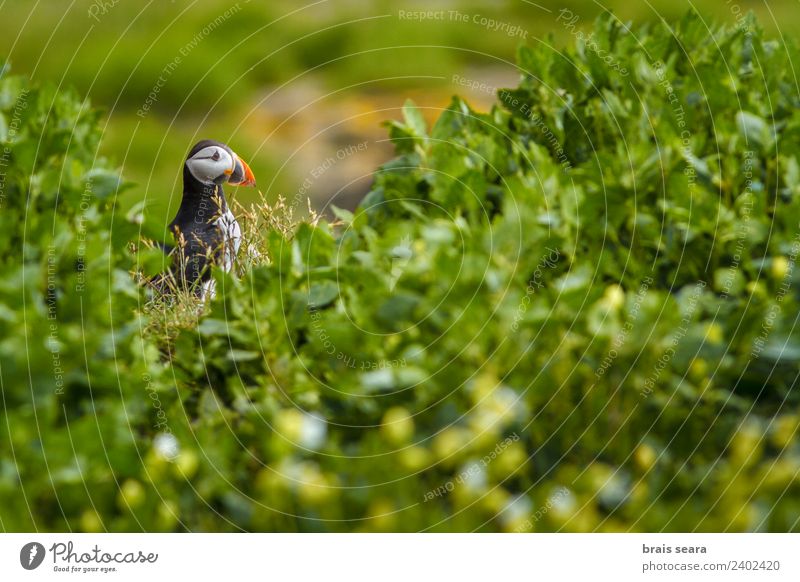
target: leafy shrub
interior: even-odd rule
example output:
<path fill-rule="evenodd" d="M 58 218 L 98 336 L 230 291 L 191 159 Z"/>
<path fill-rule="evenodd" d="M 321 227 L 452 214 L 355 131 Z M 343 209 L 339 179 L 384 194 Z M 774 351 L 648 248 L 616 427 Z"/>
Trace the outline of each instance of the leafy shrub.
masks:
<path fill-rule="evenodd" d="M 629 29 L 608 16 L 596 21 L 593 39 L 558 54 L 544 44 L 520 49 L 521 85 L 499 94 L 498 106 L 484 115 L 457 98 L 430 130 L 413 104 L 406 105 L 404 122 L 389 125 L 399 156 L 378 170 L 373 190 L 355 214 L 340 210 L 338 223 L 309 222 L 290 229 L 270 215 L 255 216 L 246 231 L 268 261 L 244 267 L 238 275 L 216 272 L 218 296 L 200 315 L 182 305 L 149 311 L 146 334 L 133 310 L 138 297 L 119 270 L 131 224 L 97 201 L 97 296 L 81 316 L 79 294 L 65 293 L 60 329 L 91 316 L 91 326 L 74 336 L 72 417 L 63 415 L 59 398 L 30 401 L 28 361 L 52 384 L 48 351 L 34 359 L 14 341 L 0 344 L 4 395 L 12 378 L 12 462 L 2 470 L 4 528 L 149 529 L 322 531 L 797 530 L 800 455 L 797 444 L 798 302 L 798 104 L 794 47 L 765 39 L 754 21 L 710 31 L 692 14 L 675 25 Z M 7 308 L 0 313 L 3 326 L 42 339 L 46 318 Z M 25 305 L 44 305 L 41 259 L 13 263 L 28 278 L 38 264 L 40 279 L 26 287 Z M 32 507 L 8 504 L 21 481 Z M 70 148 L 69 165 L 91 166 Z M 600 57 L 613 54 L 617 68 Z"/>
<path fill-rule="evenodd" d="M 128 274 L 133 264 L 126 246 L 140 228 L 126 216 L 114 216 L 114 196 L 125 187 L 105 160 L 96 158 L 99 139 L 98 114 L 70 91 L 58 91 L 52 86 L 33 86 L 20 77 L 0 77 L 0 231 L 0 386 L 2 393 L 4 439 L 0 439 L 0 521 L 6 531 L 99 529 L 95 508 L 106 516 L 113 511 L 119 483 L 141 471 L 138 447 L 155 413 L 141 379 L 151 377 L 153 386 L 164 369 L 152 344 L 148 347 L 139 335 L 139 289 Z M 127 521 L 118 528 L 132 527 Z"/>
<path fill-rule="evenodd" d="M 498 107 L 482 115 L 457 98 L 428 133 L 421 113 L 408 104 L 404 123 L 390 124 L 399 157 L 377 172 L 374 189 L 354 216 L 340 211 L 343 227 L 301 225 L 292 239 L 271 235 L 272 263 L 249 270 L 240 282 L 219 274 L 223 294 L 195 331 L 177 337 L 173 360 L 187 385 L 200 389 L 195 414 L 198 432 L 218 436 L 202 443 L 207 475 L 219 469 L 237 488 L 222 483 L 218 495 L 249 529 L 365 529 L 440 530 L 797 529 L 796 382 L 800 353 L 795 262 L 798 251 L 798 97 L 794 80 L 797 49 L 764 39 L 755 22 L 710 31 L 692 14 L 672 27 L 648 27 L 632 32 L 610 17 L 597 21 L 592 42 L 557 54 L 544 45 L 520 50 L 521 86 L 500 93 Z M 248 470 L 230 463 L 247 450 Z M 621 66 L 607 67 L 600 54 L 612 54 Z M 325 440 L 310 438 L 326 427 Z"/>

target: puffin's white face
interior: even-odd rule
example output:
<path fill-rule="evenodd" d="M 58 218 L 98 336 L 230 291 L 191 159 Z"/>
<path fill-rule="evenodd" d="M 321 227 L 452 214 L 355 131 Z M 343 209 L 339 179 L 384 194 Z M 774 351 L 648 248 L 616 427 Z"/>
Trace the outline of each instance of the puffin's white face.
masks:
<path fill-rule="evenodd" d="M 200 150 L 186 161 L 186 165 L 193 176 L 202 183 L 207 184 L 212 184 L 220 180 L 223 176 L 227 178 L 234 172 L 236 162 L 229 152 L 223 148 L 218 146 L 210 146 Z"/>

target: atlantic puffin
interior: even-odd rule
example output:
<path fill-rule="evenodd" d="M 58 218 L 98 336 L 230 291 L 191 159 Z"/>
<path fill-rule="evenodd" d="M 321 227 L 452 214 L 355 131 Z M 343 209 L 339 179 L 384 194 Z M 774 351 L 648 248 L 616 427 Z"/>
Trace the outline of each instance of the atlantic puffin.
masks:
<path fill-rule="evenodd" d="M 211 277 L 210 264 L 218 265 L 225 271 L 231 271 L 241 243 L 241 228 L 228 206 L 223 189 L 223 183 L 242 186 L 255 186 L 255 178 L 249 166 L 226 144 L 213 140 L 202 140 L 192 147 L 183 166 L 183 191 L 181 205 L 169 228 L 175 237 L 176 245 L 172 252 L 179 264 L 175 277 L 181 288 L 192 291 L 204 300 L 214 296 L 214 281 Z"/>

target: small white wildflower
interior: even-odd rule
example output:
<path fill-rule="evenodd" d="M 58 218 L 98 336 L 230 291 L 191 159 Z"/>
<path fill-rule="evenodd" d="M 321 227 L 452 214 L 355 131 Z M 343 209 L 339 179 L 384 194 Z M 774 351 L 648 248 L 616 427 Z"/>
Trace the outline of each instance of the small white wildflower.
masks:
<path fill-rule="evenodd" d="M 315 450 L 320 448 L 324 444 L 327 433 L 327 422 L 319 416 L 308 414 L 303 414 L 303 419 L 300 430 L 299 439 L 299 444 L 304 447 Z"/>
<path fill-rule="evenodd" d="M 532 513 L 532 503 L 530 499 L 523 495 L 519 495 L 506 503 L 500 514 L 500 518 L 504 524 L 508 525 L 517 523 L 528 518 Z"/>
<path fill-rule="evenodd" d="M 154 438 L 153 445 L 155 450 L 159 456 L 166 460 L 171 461 L 177 457 L 180 451 L 180 446 L 176 437 L 170 433 L 160 433 Z"/>

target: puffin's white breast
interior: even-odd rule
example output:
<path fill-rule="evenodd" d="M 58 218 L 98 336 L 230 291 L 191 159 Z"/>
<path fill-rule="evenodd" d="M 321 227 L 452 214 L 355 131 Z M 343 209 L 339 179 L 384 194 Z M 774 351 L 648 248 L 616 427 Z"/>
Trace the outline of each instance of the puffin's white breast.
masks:
<path fill-rule="evenodd" d="M 223 236 L 223 248 L 221 266 L 224 271 L 228 272 L 233 268 L 233 264 L 241 243 L 241 228 L 231 211 L 227 210 L 217 219 L 215 224 L 220 230 Z"/>
<path fill-rule="evenodd" d="M 224 271 L 228 272 L 232 270 L 235 258 L 239 250 L 241 243 L 241 228 L 236 219 L 230 210 L 226 210 L 215 222 L 216 227 L 221 231 L 223 240 L 220 266 Z M 201 305 L 205 300 L 214 298 L 216 294 L 216 282 L 212 277 L 203 284 L 201 294 Z"/>

